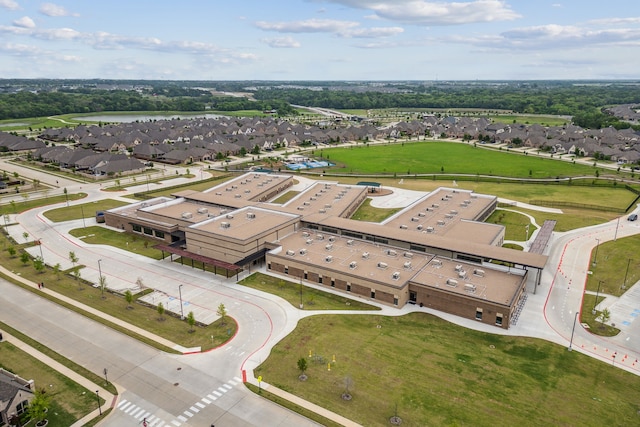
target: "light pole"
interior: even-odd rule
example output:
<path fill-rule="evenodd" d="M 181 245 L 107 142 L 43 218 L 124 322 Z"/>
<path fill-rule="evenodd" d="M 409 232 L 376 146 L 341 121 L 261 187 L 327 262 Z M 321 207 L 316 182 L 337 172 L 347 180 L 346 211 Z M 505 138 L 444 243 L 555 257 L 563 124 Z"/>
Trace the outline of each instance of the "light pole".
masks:
<path fill-rule="evenodd" d="M 181 289 L 183 285 L 181 283 L 179 286 L 179 296 L 180 300 L 181 316 L 181 320 L 184 320 L 183 306 L 182 299 Z"/>
<path fill-rule="evenodd" d="M 597 254 L 600 241 L 600 240 L 596 238 L 597 239 L 595 239 L 597 243 L 596 245 L 594 259 L 592 264 L 595 266 L 597 265 Z"/>
<path fill-rule="evenodd" d="M 105 381 L 108 386 L 108 378 L 107 376 L 108 372 L 107 368 L 104 368 L 103 371 L 105 377 Z"/>
<path fill-rule="evenodd" d="M 80 204 L 82 217 L 83 224 L 83 228 L 86 228 L 85 217 L 84 218 L 83 206 L 81 205 Z"/>
<path fill-rule="evenodd" d="M 629 258 L 625 274 L 624 281 L 622 287 L 623 290 L 627 289 L 626 288 L 626 282 L 629 268 L 630 262 L 633 260 Z"/>
<path fill-rule="evenodd" d="M 592 314 L 595 315 L 596 313 L 596 308 L 598 301 L 599 293 L 601 285 L 604 282 L 601 280 L 599 280 L 598 288 L 597 289 L 596 298 L 593 309 L 592 310 Z"/>
<path fill-rule="evenodd" d="M 303 292 L 302 281 L 300 278 L 300 309 L 303 309 Z"/>
<path fill-rule="evenodd" d="M 527 242 L 529 238 L 529 225 L 528 223 L 525 227 L 525 242 Z"/>
<path fill-rule="evenodd" d="M 571 337 L 570 342 L 568 349 L 568 351 L 572 351 L 572 344 L 574 336 L 575 328 L 575 327 L 579 313 L 579 311 L 576 311 L 574 319 Z"/>
<path fill-rule="evenodd" d="M 98 260 L 99 274 L 99 282 L 101 289 L 101 298 L 104 299 L 104 280 L 101 271 L 101 259 Z"/>
<path fill-rule="evenodd" d="M 96 390 L 97 403 L 98 405 L 99 413 L 100 417 L 102 415 L 101 404 L 100 406 L 99 390 Z"/>
<path fill-rule="evenodd" d="M 44 259 L 43 255 L 42 244 L 41 239 L 39 239 L 38 238 L 37 243 L 39 247 L 41 259 L 43 262 L 44 264 Z M 626 275 L 625 277 L 625 282 L 626 280 Z"/>

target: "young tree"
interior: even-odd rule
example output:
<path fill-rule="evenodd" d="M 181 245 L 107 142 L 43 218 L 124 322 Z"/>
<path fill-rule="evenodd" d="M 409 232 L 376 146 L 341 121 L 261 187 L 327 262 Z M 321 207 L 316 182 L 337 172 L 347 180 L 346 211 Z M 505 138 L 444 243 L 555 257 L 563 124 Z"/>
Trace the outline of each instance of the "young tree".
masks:
<path fill-rule="evenodd" d="M 77 256 L 74 251 L 70 251 L 68 255 L 68 259 L 72 262 L 74 269 L 75 267 L 75 265 L 79 260 Z"/>
<path fill-rule="evenodd" d="M 195 317 L 193 311 L 190 311 L 187 316 L 187 321 L 190 327 L 190 332 L 193 332 L 194 330 L 194 326 L 196 322 Z"/>
<path fill-rule="evenodd" d="M 28 264 L 30 260 L 30 257 L 28 253 L 26 252 L 22 252 L 20 259 L 23 264 L 24 265 Z"/>
<path fill-rule="evenodd" d="M 43 273 L 45 268 L 45 264 L 42 258 L 38 256 L 39 257 L 34 258 L 33 263 L 34 267 L 38 273 Z"/>
<path fill-rule="evenodd" d="M 299 379 L 304 382 L 307 378 L 307 377 L 305 373 L 308 367 L 306 358 L 305 357 L 301 357 L 297 362 L 297 366 L 300 373 Z"/>
<path fill-rule="evenodd" d="M 22 235 L 26 242 L 27 240 L 28 242 L 29 237 L 29 233 L 25 231 Z"/>
<path fill-rule="evenodd" d="M 99 280 L 99 284 L 101 291 L 101 298 L 103 299 L 107 298 L 104 295 L 104 289 L 105 291 L 107 281 L 106 276 L 102 275 L 100 275 Z"/>
<path fill-rule="evenodd" d="M 12 258 L 14 258 L 17 252 L 14 246 L 9 246 L 7 249 L 7 251 L 11 257 Z"/>
<path fill-rule="evenodd" d="M 61 269 L 61 265 L 60 263 L 56 263 L 53 267 L 53 271 L 56 276 L 56 277 L 59 281 L 60 277 Z"/>
<path fill-rule="evenodd" d="M 604 328 L 606 323 L 610 320 L 611 314 L 609 309 L 605 307 L 600 313 L 598 317 L 598 319 L 601 323 L 601 328 Z"/>
<path fill-rule="evenodd" d="M 50 396 L 47 395 L 45 389 L 37 389 L 34 393 L 34 397 L 29 404 L 27 410 L 27 414 L 30 419 L 34 420 L 36 426 L 44 425 L 50 402 Z"/>
<path fill-rule="evenodd" d="M 131 291 L 127 289 L 125 292 L 124 296 L 127 303 L 127 309 L 131 309 L 133 308 L 132 304 L 133 300 L 133 295 Z"/>
<path fill-rule="evenodd" d="M 81 274 L 80 270 L 78 269 L 74 269 L 72 272 L 73 277 L 74 275 L 75 280 L 79 282 L 79 288 L 81 291 L 82 289 L 82 287 L 80 282 Z"/>
<path fill-rule="evenodd" d="M 159 316 L 159 320 L 164 320 L 165 307 L 164 306 L 162 302 L 159 302 L 158 306 L 157 307 L 157 312 Z"/>
<path fill-rule="evenodd" d="M 221 317 L 222 321 L 221 320 L 221 325 L 226 325 L 225 318 L 227 314 L 226 308 L 223 303 L 220 303 L 217 310 L 217 314 Z"/>

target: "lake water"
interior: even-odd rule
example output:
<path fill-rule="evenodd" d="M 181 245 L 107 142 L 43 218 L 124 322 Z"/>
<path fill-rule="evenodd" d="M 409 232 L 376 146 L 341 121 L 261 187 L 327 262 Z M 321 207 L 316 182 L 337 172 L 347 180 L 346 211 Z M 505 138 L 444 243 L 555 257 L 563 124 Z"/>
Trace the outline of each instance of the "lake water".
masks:
<path fill-rule="evenodd" d="M 168 120 L 180 118 L 182 119 L 205 118 L 219 118 L 224 116 L 216 114 L 209 114 L 203 113 L 201 114 L 182 114 L 160 115 L 121 114 L 107 115 L 96 115 L 79 117 L 75 117 L 71 120 L 99 122 L 110 122 L 129 123 L 138 121 L 142 122 L 154 120 Z"/>

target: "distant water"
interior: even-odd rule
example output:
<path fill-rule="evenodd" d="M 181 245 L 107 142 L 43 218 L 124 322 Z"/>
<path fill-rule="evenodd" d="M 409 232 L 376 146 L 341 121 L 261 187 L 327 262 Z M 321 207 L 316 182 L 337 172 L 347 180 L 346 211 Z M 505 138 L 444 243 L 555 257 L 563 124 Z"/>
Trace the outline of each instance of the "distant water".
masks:
<path fill-rule="evenodd" d="M 98 115 L 75 117 L 72 120 L 99 122 L 110 122 L 129 123 L 138 121 L 143 122 L 155 120 L 168 120 L 180 118 L 182 119 L 205 118 L 218 118 L 225 117 L 217 114 L 194 114 L 189 114 L 156 115 L 125 114 L 103 115 Z"/>
<path fill-rule="evenodd" d="M 0 124 L 0 127 L 13 127 L 24 126 L 28 126 L 29 124 L 30 123 L 25 123 L 16 122 L 12 123 L 6 123 Z"/>

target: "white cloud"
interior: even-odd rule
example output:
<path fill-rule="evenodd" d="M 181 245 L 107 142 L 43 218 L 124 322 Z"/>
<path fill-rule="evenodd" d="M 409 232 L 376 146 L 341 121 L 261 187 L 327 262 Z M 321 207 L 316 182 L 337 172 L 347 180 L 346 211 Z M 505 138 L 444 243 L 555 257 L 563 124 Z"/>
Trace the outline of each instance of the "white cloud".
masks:
<path fill-rule="evenodd" d="M 14 23 L 12 24 L 18 27 L 29 28 L 35 28 L 36 24 L 35 23 L 30 17 L 26 16 L 23 17 L 18 19 L 12 22 Z"/>
<path fill-rule="evenodd" d="M 0 51 L 13 56 L 35 56 L 41 53 L 40 49 L 34 46 L 24 44 L 4 43 L 0 43 Z"/>
<path fill-rule="evenodd" d="M 282 22 L 273 22 L 259 21 L 254 24 L 259 28 L 266 31 L 273 31 L 283 33 L 328 33 L 347 38 L 369 38 L 388 37 L 401 33 L 405 30 L 399 27 L 383 27 L 361 28 L 359 23 L 352 21 L 346 21 L 322 19 L 307 19 L 309 20 Z"/>
<path fill-rule="evenodd" d="M 452 25 L 512 20 L 522 17 L 508 6 L 504 0 L 478 0 L 467 2 L 436 2 L 420 0 L 329 0 L 337 3 L 356 8 L 373 11 L 378 17 L 390 20 L 418 25 Z"/>
<path fill-rule="evenodd" d="M 259 28 L 268 31 L 274 31 L 284 33 L 319 33 L 323 32 L 328 33 L 337 33 L 342 32 L 359 25 L 357 22 L 325 19 L 307 19 L 309 20 L 282 22 L 273 22 L 259 21 L 254 24 Z"/>
<path fill-rule="evenodd" d="M 291 37 L 287 36 L 288 37 L 270 38 L 264 38 L 260 40 L 265 43 L 271 47 L 276 48 L 298 48 L 302 45 L 300 43 Z"/>
<path fill-rule="evenodd" d="M 2 7 L 9 10 L 18 10 L 20 7 L 18 3 L 13 0 L 0 0 L 0 7 Z"/>
<path fill-rule="evenodd" d="M 71 16 L 75 16 L 75 17 L 79 16 L 78 14 L 69 12 L 62 6 L 57 5 L 52 3 L 43 3 L 38 11 L 43 14 L 47 16 L 54 17 Z"/>

